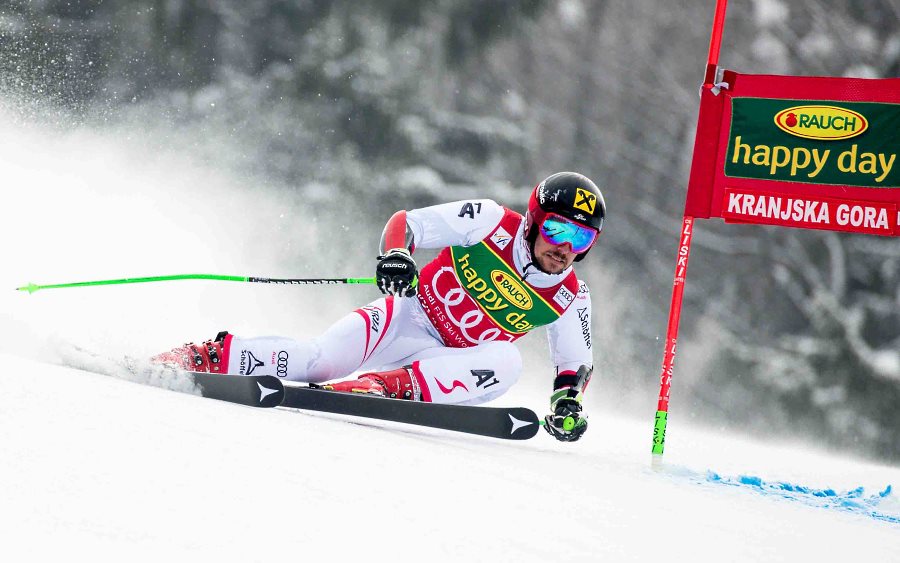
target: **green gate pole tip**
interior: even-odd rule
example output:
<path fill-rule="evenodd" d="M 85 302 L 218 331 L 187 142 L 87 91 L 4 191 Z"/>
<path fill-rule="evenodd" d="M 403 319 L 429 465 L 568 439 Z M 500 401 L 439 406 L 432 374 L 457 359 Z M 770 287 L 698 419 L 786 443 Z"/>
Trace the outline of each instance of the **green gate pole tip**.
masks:
<path fill-rule="evenodd" d="M 27 286 L 16 288 L 17 291 L 26 291 L 30 294 L 32 294 L 40 289 L 40 286 L 30 282 Z"/>

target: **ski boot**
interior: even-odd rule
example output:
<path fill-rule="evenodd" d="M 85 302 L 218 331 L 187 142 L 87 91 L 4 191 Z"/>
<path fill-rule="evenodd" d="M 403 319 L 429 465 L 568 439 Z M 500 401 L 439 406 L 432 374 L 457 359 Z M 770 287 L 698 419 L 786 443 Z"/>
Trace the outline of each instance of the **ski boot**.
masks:
<path fill-rule="evenodd" d="M 421 391 L 417 380 L 412 374 L 412 366 L 405 366 L 394 370 L 382 372 L 372 372 L 360 375 L 357 379 L 314 386 L 322 389 L 336 391 L 369 394 L 384 397 L 417 401 L 421 401 Z"/>
<path fill-rule="evenodd" d="M 188 343 L 182 346 L 154 356 L 150 359 L 151 363 L 164 365 L 188 371 L 226 374 L 228 370 L 229 351 L 232 337 L 228 332 L 222 331 L 212 340 L 208 340 L 199 345 Z"/>

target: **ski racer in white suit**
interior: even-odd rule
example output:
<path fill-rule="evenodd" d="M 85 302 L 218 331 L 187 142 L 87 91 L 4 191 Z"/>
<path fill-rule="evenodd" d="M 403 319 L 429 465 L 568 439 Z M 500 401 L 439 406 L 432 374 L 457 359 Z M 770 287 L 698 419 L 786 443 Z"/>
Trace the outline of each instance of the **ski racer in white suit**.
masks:
<path fill-rule="evenodd" d="M 601 192 L 591 180 L 580 174 L 562 171 L 547 178 L 533 189 L 525 217 L 490 200 L 465 200 L 396 213 L 385 226 L 375 275 L 380 289 L 386 296 L 351 312 L 315 339 L 299 340 L 282 337 L 245 338 L 223 332 L 214 339 L 198 345 L 189 344 L 154 357 L 153 361 L 191 370 L 243 375 L 275 375 L 337 391 L 358 392 L 434 403 L 479 404 L 503 394 L 518 380 L 523 364 L 513 341 L 539 326 L 546 325 L 552 358 L 556 371 L 546 429 L 559 440 L 576 441 L 587 429 L 587 419 L 582 413 L 582 395 L 592 372 L 591 301 L 587 285 L 577 279 L 571 264 L 585 257 L 602 229 L 607 209 Z M 419 271 L 412 257 L 415 248 L 443 248 L 439 255 Z M 355 379 L 333 382 L 359 371 L 367 372 Z"/>

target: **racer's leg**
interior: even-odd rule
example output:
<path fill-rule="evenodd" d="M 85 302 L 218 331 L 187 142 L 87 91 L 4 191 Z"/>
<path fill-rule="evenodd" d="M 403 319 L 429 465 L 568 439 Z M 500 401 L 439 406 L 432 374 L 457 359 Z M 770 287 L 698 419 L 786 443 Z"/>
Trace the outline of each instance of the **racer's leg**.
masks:
<path fill-rule="evenodd" d="M 405 365 L 412 365 L 413 374 L 419 382 L 423 400 L 437 403 L 474 405 L 489 401 L 503 394 L 518 381 L 522 367 L 521 355 L 515 345 L 509 342 L 493 341 L 469 348 L 433 348 L 416 353 L 401 361 Z"/>
<path fill-rule="evenodd" d="M 382 363 L 408 356 L 423 349 L 436 346 L 438 342 L 426 331 L 416 327 L 412 320 L 417 304 L 415 300 L 389 297 L 377 300 L 346 315 L 318 337 L 303 341 L 282 337 L 232 338 L 228 372 L 240 375 L 278 375 L 294 381 L 318 383 L 346 377 L 377 356 Z M 257 366 L 252 373 L 247 373 L 251 366 Z"/>

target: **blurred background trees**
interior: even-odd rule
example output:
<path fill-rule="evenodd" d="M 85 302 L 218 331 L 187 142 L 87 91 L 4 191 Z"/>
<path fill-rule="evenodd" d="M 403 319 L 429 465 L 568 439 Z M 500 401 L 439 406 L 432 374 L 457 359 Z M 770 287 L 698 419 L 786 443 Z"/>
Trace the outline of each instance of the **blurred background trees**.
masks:
<path fill-rule="evenodd" d="M 593 177 L 605 192 L 611 215 L 598 250 L 578 268 L 594 289 L 598 365 L 605 405 L 653 413 L 679 225 L 714 1 L 708 0 L 492 0 L 8 0 L 0 2 L 0 95 L 26 115 L 32 102 L 56 109 L 76 124 L 141 130 L 189 147 L 196 156 L 248 178 L 248 190 L 288 186 L 284 200 L 298 206 L 317 204 L 327 225 L 339 224 L 337 263 L 354 264 L 372 256 L 356 238 L 373 239 L 391 211 L 471 196 L 490 197 L 521 211 L 529 189 L 547 174 L 568 168 Z M 712 223 L 698 224 L 673 393 L 673 413 L 767 433 L 800 432 L 858 452 L 900 460 L 900 244 L 893 239 Z M 894 78 L 900 74 L 900 0 L 734 0 L 730 4 L 721 64 L 738 71 Z M 287 255 L 302 259 L 304 249 L 284 243 Z"/>

